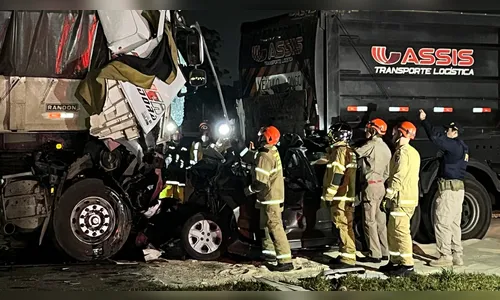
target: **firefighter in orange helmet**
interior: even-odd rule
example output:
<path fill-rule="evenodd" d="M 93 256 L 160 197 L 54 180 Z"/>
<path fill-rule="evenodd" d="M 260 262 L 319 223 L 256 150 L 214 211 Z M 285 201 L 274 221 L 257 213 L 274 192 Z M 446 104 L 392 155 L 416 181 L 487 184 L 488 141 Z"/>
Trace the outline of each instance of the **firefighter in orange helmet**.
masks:
<path fill-rule="evenodd" d="M 252 183 L 245 190 L 245 195 L 248 196 L 253 194 L 257 194 L 256 206 L 260 211 L 260 227 L 262 235 L 262 255 L 265 260 L 277 260 L 278 264 L 268 266 L 273 271 L 288 271 L 293 270 L 291 251 L 289 243 L 282 222 L 282 215 L 284 204 L 284 179 L 280 156 L 276 145 L 279 141 L 280 137 L 280 132 L 276 127 L 272 126 L 262 128 L 259 132 L 259 147 L 256 154 L 256 161 L 253 174 Z"/>
<path fill-rule="evenodd" d="M 354 149 L 359 159 L 361 167 L 361 184 L 363 191 L 363 211 L 364 231 L 367 244 L 369 251 L 367 256 L 358 260 L 364 262 L 379 263 L 383 260 L 388 260 L 387 229 L 386 223 L 387 219 L 386 214 L 382 211 L 379 208 L 385 194 L 385 188 L 384 183 L 387 179 L 392 152 L 382 138 L 387 133 L 387 126 L 386 122 L 378 118 L 370 121 L 366 126 L 365 130 L 368 141 L 362 146 Z"/>
<path fill-rule="evenodd" d="M 416 127 L 411 122 L 405 121 L 393 129 L 393 141 L 396 146 L 396 150 L 391 159 L 389 170 L 389 176 L 385 195 L 380 208 L 389 214 L 389 221 L 387 230 L 390 261 L 387 265 L 381 267 L 379 270 L 395 276 L 405 276 L 414 272 L 413 250 L 412 239 L 410 229 L 410 221 L 418 204 L 419 194 L 418 186 L 420 163 L 420 156 L 417 150 L 408 143 L 416 137 Z"/>

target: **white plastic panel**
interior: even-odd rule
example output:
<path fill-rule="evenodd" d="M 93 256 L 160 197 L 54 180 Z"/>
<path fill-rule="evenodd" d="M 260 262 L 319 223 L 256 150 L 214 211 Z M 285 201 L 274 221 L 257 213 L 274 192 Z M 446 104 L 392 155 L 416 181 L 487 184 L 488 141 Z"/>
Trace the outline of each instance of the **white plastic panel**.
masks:
<path fill-rule="evenodd" d="M 108 46 L 113 54 L 120 54 L 129 52 L 146 43 L 151 37 L 151 32 L 147 20 L 141 16 L 142 10 L 98 10 L 98 13 L 104 33 L 108 42 Z"/>
<path fill-rule="evenodd" d="M 99 138 L 102 139 L 110 138 L 114 140 L 122 139 L 133 140 L 139 138 L 139 131 L 136 119 L 129 105 L 126 97 L 122 91 L 119 83 L 115 80 L 106 80 L 107 90 L 107 94 L 105 104 L 103 108 L 103 112 L 98 115 L 92 115 L 90 118 L 90 126 L 91 124 L 90 134 Z"/>

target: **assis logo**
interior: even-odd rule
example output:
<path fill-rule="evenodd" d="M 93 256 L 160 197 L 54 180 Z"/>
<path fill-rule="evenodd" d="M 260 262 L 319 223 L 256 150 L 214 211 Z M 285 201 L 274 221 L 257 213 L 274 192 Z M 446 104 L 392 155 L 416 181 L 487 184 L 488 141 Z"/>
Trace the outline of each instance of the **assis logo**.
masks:
<path fill-rule="evenodd" d="M 399 64 L 402 65 L 428 66 L 445 67 L 462 67 L 466 68 L 474 65 L 474 49 L 468 49 L 436 48 L 421 48 L 417 50 L 412 47 L 408 47 L 404 52 L 391 52 L 387 55 L 387 46 L 372 46 L 371 51 L 371 55 L 375 62 L 381 65 L 388 66 Z"/>

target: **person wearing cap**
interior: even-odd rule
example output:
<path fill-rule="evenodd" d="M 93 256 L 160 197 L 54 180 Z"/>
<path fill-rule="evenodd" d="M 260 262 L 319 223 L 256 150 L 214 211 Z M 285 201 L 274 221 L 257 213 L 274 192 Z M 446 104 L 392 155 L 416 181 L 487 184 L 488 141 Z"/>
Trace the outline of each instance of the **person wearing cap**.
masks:
<path fill-rule="evenodd" d="M 445 125 L 445 131 L 440 131 L 435 129 L 426 118 L 426 114 L 424 110 L 420 108 L 420 117 L 421 123 L 428 137 L 443 153 L 439 168 L 438 179 L 438 196 L 436 200 L 435 211 L 435 222 L 434 226 L 435 232 L 437 250 L 440 256 L 439 258 L 430 262 L 431 266 L 439 267 L 456 265 L 460 266 L 463 265 L 463 249 L 461 243 L 461 226 L 462 204 L 464 200 L 464 179 L 468 162 L 469 152 L 468 146 L 457 136 L 463 131 L 461 126 L 455 122 Z"/>
<path fill-rule="evenodd" d="M 379 209 L 381 203 L 385 194 L 385 188 L 384 183 L 387 178 L 389 171 L 389 165 L 392 154 L 388 146 L 381 138 L 387 133 L 387 123 L 381 119 L 377 118 L 368 122 L 365 129 L 367 141 L 363 146 L 354 149 L 359 158 L 361 173 L 361 185 L 363 189 L 363 211 L 364 231 L 367 244 L 369 250 L 367 256 L 358 260 L 364 262 L 379 263 L 383 260 L 388 260 L 389 252 L 387 238 L 387 218 L 385 213 Z"/>
<path fill-rule="evenodd" d="M 191 159 L 190 162 L 191 165 L 194 165 L 200 161 L 203 157 L 203 150 L 207 147 L 212 143 L 211 131 L 210 126 L 209 126 L 207 121 L 203 121 L 199 126 L 200 137 L 195 141 L 192 144 L 190 154 Z"/>

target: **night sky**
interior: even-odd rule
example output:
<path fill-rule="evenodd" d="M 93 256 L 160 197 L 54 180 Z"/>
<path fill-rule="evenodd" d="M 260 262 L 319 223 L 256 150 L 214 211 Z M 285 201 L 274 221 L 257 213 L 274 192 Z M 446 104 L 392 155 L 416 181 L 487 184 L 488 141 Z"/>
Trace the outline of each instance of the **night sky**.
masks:
<path fill-rule="evenodd" d="M 187 10 L 182 12 L 185 17 L 187 22 L 191 23 L 198 21 L 200 25 L 218 31 L 223 41 L 223 44 L 220 50 L 220 68 L 229 70 L 231 78 L 227 77 L 224 83 L 231 85 L 234 80 L 238 80 L 238 58 L 240 38 L 240 27 L 243 22 L 254 21 L 284 14 L 291 11 L 285 10 L 262 10 L 216 11 L 217 10 L 206 11 Z"/>

